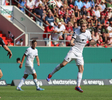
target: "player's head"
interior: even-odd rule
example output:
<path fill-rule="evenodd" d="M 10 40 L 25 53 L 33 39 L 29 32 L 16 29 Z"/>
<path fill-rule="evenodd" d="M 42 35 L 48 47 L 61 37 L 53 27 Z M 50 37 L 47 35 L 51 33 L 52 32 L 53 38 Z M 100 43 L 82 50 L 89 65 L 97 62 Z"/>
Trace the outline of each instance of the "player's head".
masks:
<path fill-rule="evenodd" d="M 21 37 L 20 42 L 23 42 L 23 39 Z"/>
<path fill-rule="evenodd" d="M 83 19 L 80 20 L 81 32 L 85 32 L 87 28 L 87 21 Z"/>
<path fill-rule="evenodd" d="M 32 48 L 36 48 L 37 44 L 37 41 L 36 40 L 32 40 Z"/>

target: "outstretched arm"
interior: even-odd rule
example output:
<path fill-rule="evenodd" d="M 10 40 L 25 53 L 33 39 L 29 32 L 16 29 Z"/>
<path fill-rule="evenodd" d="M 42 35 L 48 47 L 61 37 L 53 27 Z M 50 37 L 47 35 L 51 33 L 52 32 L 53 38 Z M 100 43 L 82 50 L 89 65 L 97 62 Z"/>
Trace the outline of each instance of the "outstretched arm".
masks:
<path fill-rule="evenodd" d="M 13 57 L 12 56 L 12 53 L 10 49 L 5 45 L 2 47 L 7 51 L 8 51 L 7 57 L 9 54 L 9 58 Z"/>

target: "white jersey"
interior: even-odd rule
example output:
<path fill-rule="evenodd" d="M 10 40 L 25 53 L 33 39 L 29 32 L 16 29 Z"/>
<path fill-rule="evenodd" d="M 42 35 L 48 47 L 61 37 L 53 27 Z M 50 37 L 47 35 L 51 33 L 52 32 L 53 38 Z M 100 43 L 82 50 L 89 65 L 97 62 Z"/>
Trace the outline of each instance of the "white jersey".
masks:
<path fill-rule="evenodd" d="M 30 7 L 31 10 L 35 4 L 36 3 L 32 0 L 30 3 L 30 0 L 27 0 L 27 6 Z"/>
<path fill-rule="evenodd" d="M 72 37 L 73 38 L 75 39 L 74 43 L 76 44 L 72 47 L 71 48 L 72 53 L 73 52 L 78 56 L 82 56 L 83 48 L 85 47 L 86 43 L 87 40 L 91 40 L 92 38 L 91 39 L 91 34 L 89 30 L 85 30 L 87 31 L 83 33 L 79 30 L 81 29 L 77 29 L 74 33 Z"/>
<path fill-rule="evenodd" d="M 31 47 L 27 48 L 27 50 L 25 52 L 26 57 L 26 61 L 25 66 L 29 66 L 33 67 L 33 62 L 35 57 L 38 56 L 38 50 L 36 48 L 34 49 Z"/>
<path fill-rule="evenodd" d="M 63 34 L 63 32 L 58 33 L 60 34 L 55 33 L 54 32 L 51 36 L 53 40 L 57 40 L 59 37 L 59 36 Z M 61 31 L 64 31 L 65 30 L 65 26 L 62 24 L 60 28 L 56 27 L 53 29 L 56 30 L 57 32 Z"/>
<path fill-rule="evenodd" d="M 23 42 L 18 41 L 16 44 L 16 45 L 23 46 Z"/>

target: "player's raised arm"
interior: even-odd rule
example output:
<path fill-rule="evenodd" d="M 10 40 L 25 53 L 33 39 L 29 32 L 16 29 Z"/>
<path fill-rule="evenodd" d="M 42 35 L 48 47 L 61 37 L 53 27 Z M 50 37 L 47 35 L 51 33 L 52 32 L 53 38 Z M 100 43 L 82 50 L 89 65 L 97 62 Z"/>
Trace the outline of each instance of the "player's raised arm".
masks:
<path fill-rule="evenodd" d="M 37 65 L 40 66 L 40 61 L 38 56 L 36 56 Z"/>
<path fill-rule="evenodd" d="M 26 55 L 24 54 L 22 58 L 21 65 L 20 63 L 19 67 L 21 70 L 24 60 Z"/>

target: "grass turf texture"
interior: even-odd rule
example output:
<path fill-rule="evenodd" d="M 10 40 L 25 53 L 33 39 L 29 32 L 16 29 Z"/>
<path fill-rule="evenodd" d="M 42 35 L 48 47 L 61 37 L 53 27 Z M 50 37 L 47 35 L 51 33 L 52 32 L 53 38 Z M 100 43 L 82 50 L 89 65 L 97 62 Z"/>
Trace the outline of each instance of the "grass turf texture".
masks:
<path fill-rule="evenodd" d="M 1 99 L 0 100 L 112 100 L 112 87 L 111 85 L 109 86 L 81 86 L 81 87 L 84 91 L 83 93 L 77 92 L 79 91 L 74 90 L 75 86 L 43 86 L 41 87 L 45 89 L 45 91 L 36 91 L 35 86 L 24 86 L 21 88 L 25 91 L 17 91 L 15 86 L 0 86 L 0 95 Z"/>

